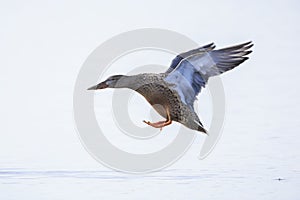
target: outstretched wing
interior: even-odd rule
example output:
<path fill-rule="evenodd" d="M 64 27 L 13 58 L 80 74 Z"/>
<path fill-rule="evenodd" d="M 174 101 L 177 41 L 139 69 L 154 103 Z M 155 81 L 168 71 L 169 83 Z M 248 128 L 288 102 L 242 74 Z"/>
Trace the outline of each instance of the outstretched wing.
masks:
<path fill-rule="evenodd" d="M 253 51 L 248 50 L 254 45 L 250 42 L 230 47 L 217 50 L 214 50 L 215 46 L 213 43 L 204 46 L 181 54 L 174 58 L 170 67 L 166 72 L 168 74 L 164 80 L 169 83 L 176 89 L 180 96 L 182 101 L 192 108 L 193 108 L 193 104 L 202 87 L 204 87 L 210 77 L 221 74 L 236 67 L 248 59 L 247 55 Z"/>

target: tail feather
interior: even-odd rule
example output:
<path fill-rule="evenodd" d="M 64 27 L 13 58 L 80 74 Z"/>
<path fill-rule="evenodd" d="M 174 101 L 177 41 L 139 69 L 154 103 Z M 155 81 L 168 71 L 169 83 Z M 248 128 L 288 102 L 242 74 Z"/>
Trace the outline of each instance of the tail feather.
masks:
<path fill-rule="evenodd" d="M 206 130 L 203 126 L 203 125 L 199 119 L 198 121 L 196 120 L 193 121 L 197 124 L 197 129 L 195 130 L 202 132 L 206 134 L 208 134 Z"/>

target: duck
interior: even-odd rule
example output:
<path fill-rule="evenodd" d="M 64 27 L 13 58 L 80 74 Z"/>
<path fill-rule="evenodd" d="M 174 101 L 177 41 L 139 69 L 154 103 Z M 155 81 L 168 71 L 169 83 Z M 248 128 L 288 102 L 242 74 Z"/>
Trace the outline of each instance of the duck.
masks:
<path fill-rule="evenodd" d="M 182 53 L 176 56 L 172 61 L 168 69 L 162 73 L 143 73 L 135 75 L 113 75 L 109 77 L 104 81 L 92 86 L 87 90 L 100 90 L 108 88 L 128 88 L 142 95 L 150 104 L 165 120 L 154 122 L 143 120 L 143 122 L 152 127 L 161 129 L 166 126 L 170 125 L 174 121 L 179 123 L 190 129 L 208 134 L 194 109 L 194 103 L 198 95 L 207 84 L 210 77 L 216 76 L 233 69 L 248 59 L 248 55 L 253 51 L 249 49 L 254 45 L 251 41 L 240 44 L 215 50 L 215 44 L 211 43 Z"/>

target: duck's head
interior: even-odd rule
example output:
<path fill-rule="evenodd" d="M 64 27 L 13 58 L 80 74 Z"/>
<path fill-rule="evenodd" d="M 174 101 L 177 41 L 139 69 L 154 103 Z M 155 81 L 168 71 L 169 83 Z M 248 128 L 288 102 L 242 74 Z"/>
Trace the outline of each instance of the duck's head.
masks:
<path fill-rule="evenodd" d="M 87 89 L 90 90 L 95 90 L 109 88 L 117 88 L 124 87 L 124 82 L 126 82 L 126 80 L 123 80 L 128 76 L 122 75 L 114 75 L 112 76 L 111 76 L 104 81 L 96 85 L 89 88 Z"/>

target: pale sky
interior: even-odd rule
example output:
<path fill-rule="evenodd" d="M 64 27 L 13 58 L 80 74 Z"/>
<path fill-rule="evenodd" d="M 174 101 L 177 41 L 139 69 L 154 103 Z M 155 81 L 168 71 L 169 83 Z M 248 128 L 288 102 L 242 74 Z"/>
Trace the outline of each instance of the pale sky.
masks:
<path fill-rule="evenodd" d="M 251 40 L 255 43 L 254 51 L 245 65 L 230 74 L 223 76 L 227 106 L 227 118 L 225 130 L 229 138 L 237 126 L 245 127 L 259 134 L 278 131 L 285 136 L 295 136 L 294 132 L 299 129 L 300 110 L 298 105 L 300 101 L 298 76 L 300 59 L 298 52 L 300 47 L 299 38 L 300 33 L 299 22 L 300 17 L 298 1 L 162 1 L 152 1 L 29 1 L 2 1 L 0 8 L 0 51 L 1 57 L 0 62 L 1 114 L 0 167 L 43 168 L 93 168 L 101 167 L 83 148 L 76 133 L 73 120 L 72 101 L 73 88 L 79 69 L 90 53 L 100 44 L 115 35 L 138 28 L 159 28 L 173 30 L 185 35 L 202 45 L 214 41 L 218 48 Z M 168 65 L 172 56 L 157 63 L 154 56 L 146 62 Z"/>

